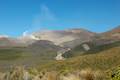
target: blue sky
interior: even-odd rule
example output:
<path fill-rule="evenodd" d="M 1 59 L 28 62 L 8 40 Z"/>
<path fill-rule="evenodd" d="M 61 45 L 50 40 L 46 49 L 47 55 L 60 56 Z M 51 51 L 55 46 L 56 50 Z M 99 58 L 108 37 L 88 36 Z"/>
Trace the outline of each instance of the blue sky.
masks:
<path fill-rule="evenodd" d="M 111 29 L 119 25 L 120 25 L 120 0 L 0 0 L 0 35 L 7 34 L 5 35 L 14 36 L 20 36 L 23 32 L 27 31 L 30 32 L 34 31 L 47 29 L 52 30 L 59 30 L 71 28 L 83 28 L 96 32 L 103 32 Z"/>

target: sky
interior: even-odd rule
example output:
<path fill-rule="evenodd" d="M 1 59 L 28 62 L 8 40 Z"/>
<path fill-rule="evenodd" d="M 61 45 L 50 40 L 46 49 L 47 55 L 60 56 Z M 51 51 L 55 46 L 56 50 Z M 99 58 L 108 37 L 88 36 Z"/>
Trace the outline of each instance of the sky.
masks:
<path fill-rule="evenodd" d="M 104 32 L 108 30 L 112 29 L 120 25 L 120 0 L 0 0 L 0 35 L 5 35 L 14 36 L 14 37 L 22 35 L 25 32 L 29 32 L 29 33 L 40 30 L 62 30 L 72 28 L 82 28 L 95 32 Z"/>

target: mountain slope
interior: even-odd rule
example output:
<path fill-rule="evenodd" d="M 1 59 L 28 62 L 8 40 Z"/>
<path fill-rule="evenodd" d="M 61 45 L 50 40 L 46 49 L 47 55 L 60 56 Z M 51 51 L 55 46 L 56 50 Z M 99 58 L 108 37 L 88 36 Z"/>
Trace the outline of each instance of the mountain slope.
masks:
<path fill-rule="evenodd" d="M 79 41 L 81 42 L 91 40 L 91 39 L 95 34 L 95 33 L 82 29 L 71 29 L 67 30 L 63 30 L 59 31 L 61 30 L 55 31 L 48 31 L 36 32 L 32 34 L 34 35 L 42 40 L 47 40 L 51 41 L 55 44 L 57 45 L 64 46 L 64 44 L 63 43 L 76 40 L 77 39 L 81 40 Z"/>
<path fill-rule="evenodd" d="M 120 46 L 120 41 L 119 41 L 108 43 L 103 44 L 103 43 L 98 45 L 97 43 L 93 41 L 94 42 L 86 42 L 81 44 L 77 46 L 72 49 L 70 50 L 72 51 L 69 51 L 62 55 L 67 58 L 80 56 L 83 55 L 94 54 L 92 53 L 96 54 L 95 53 L 97 54 L 102 51 L 110 49 L 116 47 Z M 87 50 L 86 50 L 85 46 L 82 45 L 86 45 L 90 48 Z"/>
<path fill-rule="evenodd" d="M 79 70 L 89 68 L 91 68 L 95 70 L 105 70 L 105 71 L 109 69 L 115 67 L 113 66 L 118 66 L 120 63 L 120 46 L 118 46 L 114 47 L 116 46 L 113 47 L 108 49 L 102 50 L 97 52 L 97 55 L 95 51 L 95 54 L 93 50 L 92 54 L 90 54 L 78 56 L 73 57 L 68 59 L 64 61 L 54 61 L 49 64 L 43 65 L 44 66 L 39 66 L 40 71 L 42 69 L 47 69 L 51 71 L 52 70 L 56 70 L 61 72 L 62 71 L 71 70 L 75 71 L 73 70 Z"/>
<path fill-rule="evenodd" d="M 46 59 L 50 57 L 52 58 L 50 59 L 54 59 L 55 55 L 56 57 L 57 51 L 61 49 L 61 47 L 54 45 L 51 41 L 43 40 L 39 40 L 29 45 L 27 48 L 31 54 L 32 53 L 34 55 L 42 57 L 46 57 Z"/>
<path fill-rule="evenodd" d="M 113 29 L 108 31 L 101 34 L 103 38 L 113 39 L 116 40 L 120 40 L 120 26 L 117 27 Z"/>

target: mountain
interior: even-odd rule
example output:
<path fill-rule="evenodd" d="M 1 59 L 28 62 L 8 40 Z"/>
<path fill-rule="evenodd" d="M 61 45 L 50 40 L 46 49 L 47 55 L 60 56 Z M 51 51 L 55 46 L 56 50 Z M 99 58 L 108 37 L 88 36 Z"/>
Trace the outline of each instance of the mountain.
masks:
<path fill-rule="evenodd" d="M 96 35 L 96 33 L 91 32 L 87 30 L 81 29 L 70 29 L 66 30 L 57 30 L 53 31 L 51 30 L 47 31 L 35 32 L 32 34 L 41 40 L 48 40 L 52 42 L 56 45 L 62 46 L 65 47 L 63 46 L 70 47 L 72 46 L 70 45 L 76 45 L 82 43 L 82 42 L 91 40 L 94 35 Z M 78 40 L 77 42 L 75 41 Z"/>
<path fill-rule="evenodd" d="M 54 30 L 38 31 L 34 32 L 30 34 L 28 34 L 24 33 L 24 35 L 17 38 L 12 38 L 7 36 L 1 35 L 0 38 L 0 47 L 12 47 L 27 46 L 32 45 L 30 44 L 37 42 L 35 43 L 39 43 L 39 40 L 47 41 L 51 41 L 54 45 L 57 45 L 62 47 L 73 48 L 85 42 L 90 42 L 88 41 L 94 42 L 98 45 L 107 44 L 112 42 L 119 41 L 120 39 L 120 26 L 119 26 L 115 28 L 106 32 L 102 33 L 96 33 L 88 31 L 88 30 L 76 28 L 75 29 L 59 30 Z"/>
<path fill-rule="evenodd" d="M 33 45 L 33 43 L 35 43 L 40 44 L 45 42 L 42 41 L 48 41 L 52 42 L 52 44 L 62 47 L 69 48 L 73 48 L 81 44 L 86 42 L 90 42 L 90 41 L 95 43 L 97 45 L 101 45 L 111 43 L 117 41 L 119 41 L 120 39 L 120 26 L 119 26 L 115 28 L 106 32 L 102 33 L 96 33 L 88 31 L 88 30 L 76 28 L 72 29 L 62 30 L 54 30 L 38 31 L 34 32 L 30 34 L 28 34 L 24 33 L 24 35 L 17 38 L 12 38 L 7 36 L 1 35 L 0 38 L 0 47 L 15 47 L 26 46 Z M 44 45 L 40 45 L 42 46 L 46 45 L 45 43 Z"/>

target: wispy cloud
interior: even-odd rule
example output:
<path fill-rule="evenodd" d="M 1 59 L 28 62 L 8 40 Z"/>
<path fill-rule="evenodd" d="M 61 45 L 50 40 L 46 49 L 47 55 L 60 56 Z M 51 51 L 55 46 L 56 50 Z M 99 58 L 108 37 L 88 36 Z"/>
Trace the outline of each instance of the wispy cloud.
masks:
<path fill-rule="evenodd" d="M 32 28 L 30 29 L 36 30 L 41 29 L 45 29 L 48 28 L 44 25 L 54 23 L 57 19 L 55 15 L 49 8 L 47 8 L 49 7 L 44 4 L 43 3 L 40 7 L 40 13 L 36 14 L 34 18 L 31 26 Z"/>
<path fill-rule="evenodd" d="M 55 16 L 46 5 L 41 5 L 41 9 L 40 18 L 43 20 L 51 20 L 49 21 L 53 20 L 52 21 L 56 20 L 56 17 Z"/>

